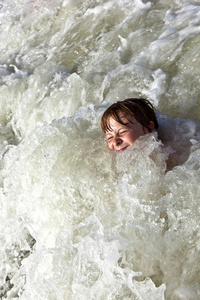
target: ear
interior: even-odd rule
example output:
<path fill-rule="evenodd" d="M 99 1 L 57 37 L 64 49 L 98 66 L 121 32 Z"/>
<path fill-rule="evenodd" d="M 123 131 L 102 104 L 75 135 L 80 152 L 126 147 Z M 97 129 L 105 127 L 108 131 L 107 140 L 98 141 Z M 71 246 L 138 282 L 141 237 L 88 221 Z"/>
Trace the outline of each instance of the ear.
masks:
<path fill-rule="evenodd" d="M 154 122 L 152 121 L 150 121 L 149 124 L 149 129 L 151 133 L 155 128 Z"/>

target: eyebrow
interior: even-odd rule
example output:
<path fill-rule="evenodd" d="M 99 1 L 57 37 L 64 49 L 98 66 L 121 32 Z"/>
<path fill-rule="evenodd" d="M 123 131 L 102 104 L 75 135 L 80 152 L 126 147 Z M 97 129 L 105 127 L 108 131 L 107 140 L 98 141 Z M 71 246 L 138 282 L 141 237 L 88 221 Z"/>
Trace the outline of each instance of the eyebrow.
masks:
<path fill-rule="evenodd" d="M 111 133 L 111 131 L 106 131 L 105 133 L 106 135 L 110 135 Z"/>
<path fill-rule="evenodd" d="M 107 127 L 107 132 L 106 130 L 105 134 L 112 134 L 110 133 L 114 131 L 113 130 L 112 127 L 108 126 Z M 132 123 L 130 122 L 123 124 L 119 123 L 123 126 L 126 126 Z M 119 128 L 120 131 L 122 129 L 123 131 L 123 128 Z"/>
<path fill-rule="evenodd" d="M 111 128 L 110 124 L 107 124 L 105 133 L 113 131 L 112 126 Z M 130 122 L 125 123 L 121 123 L 117 122 L 123 126 L 126 126 L 130 124 L 134 124 Z"/>

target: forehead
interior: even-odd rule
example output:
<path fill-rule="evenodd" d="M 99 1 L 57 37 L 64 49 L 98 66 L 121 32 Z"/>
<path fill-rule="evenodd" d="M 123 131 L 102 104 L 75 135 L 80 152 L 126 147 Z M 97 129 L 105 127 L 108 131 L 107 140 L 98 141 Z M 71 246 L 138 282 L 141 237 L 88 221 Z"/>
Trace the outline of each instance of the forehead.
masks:
<path fill-rule="evenodd" d="M 136 121 L 134 117 L 130 115 L 125 115 L 122 113 L 119 114 L 119 119 L 117 120 L 111 116 L 107 119 L 107 128 L 108 128 L 107 132 L 119 129 L 125 127 L 123 126 L 127 126 L 132 123 L 135 123 Z"/>

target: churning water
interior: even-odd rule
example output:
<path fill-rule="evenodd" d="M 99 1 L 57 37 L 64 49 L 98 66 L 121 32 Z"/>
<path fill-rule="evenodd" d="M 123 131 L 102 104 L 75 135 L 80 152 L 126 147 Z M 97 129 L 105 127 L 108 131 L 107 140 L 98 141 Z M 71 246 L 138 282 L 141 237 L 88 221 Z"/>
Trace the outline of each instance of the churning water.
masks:
<path fill-rule="evenodd" d="M 200 183 L 200 0 L 150 0 L 0 0 L 0 168 L 0 190 L 1 232 L 0 237 L 1 299 L 62 300 L 164 300 L 200 300 Z M 123 153 L 117 154 L 108 150 L 99 124 L 102 113 L 109 104 L 130 97 L 142 97 L 150 99 L 156 108 L 160 127 L 159 132 L 146 135 Z"/>

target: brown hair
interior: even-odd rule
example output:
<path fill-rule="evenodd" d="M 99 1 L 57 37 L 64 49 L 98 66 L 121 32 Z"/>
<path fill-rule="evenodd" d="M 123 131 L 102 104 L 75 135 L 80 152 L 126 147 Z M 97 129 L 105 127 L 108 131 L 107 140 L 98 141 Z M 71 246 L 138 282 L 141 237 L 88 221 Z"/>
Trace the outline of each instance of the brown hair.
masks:
<path fill-rule="evenodd" d="M 148 100 L 144 99 L 133 98 L 129 98 L 112 104 L 111 106 L 107 108 L 103 115 L 101 119 L 101 125 L 103 132 L 110 131 L 110 129 L 108 121 L 111 116 L 113 119 L 121 124 L 125 125 L 122 121 L 119 114 L 122 113 L 126 116 L 130 115 L 136 119 L 143 127 L 145 127 L 151 131 L 150 122 L 153 121 L 155 129 L 157 129 L 159 125 L 156 116 L 155 112 L 155 108 L 153 106 Z"/>

